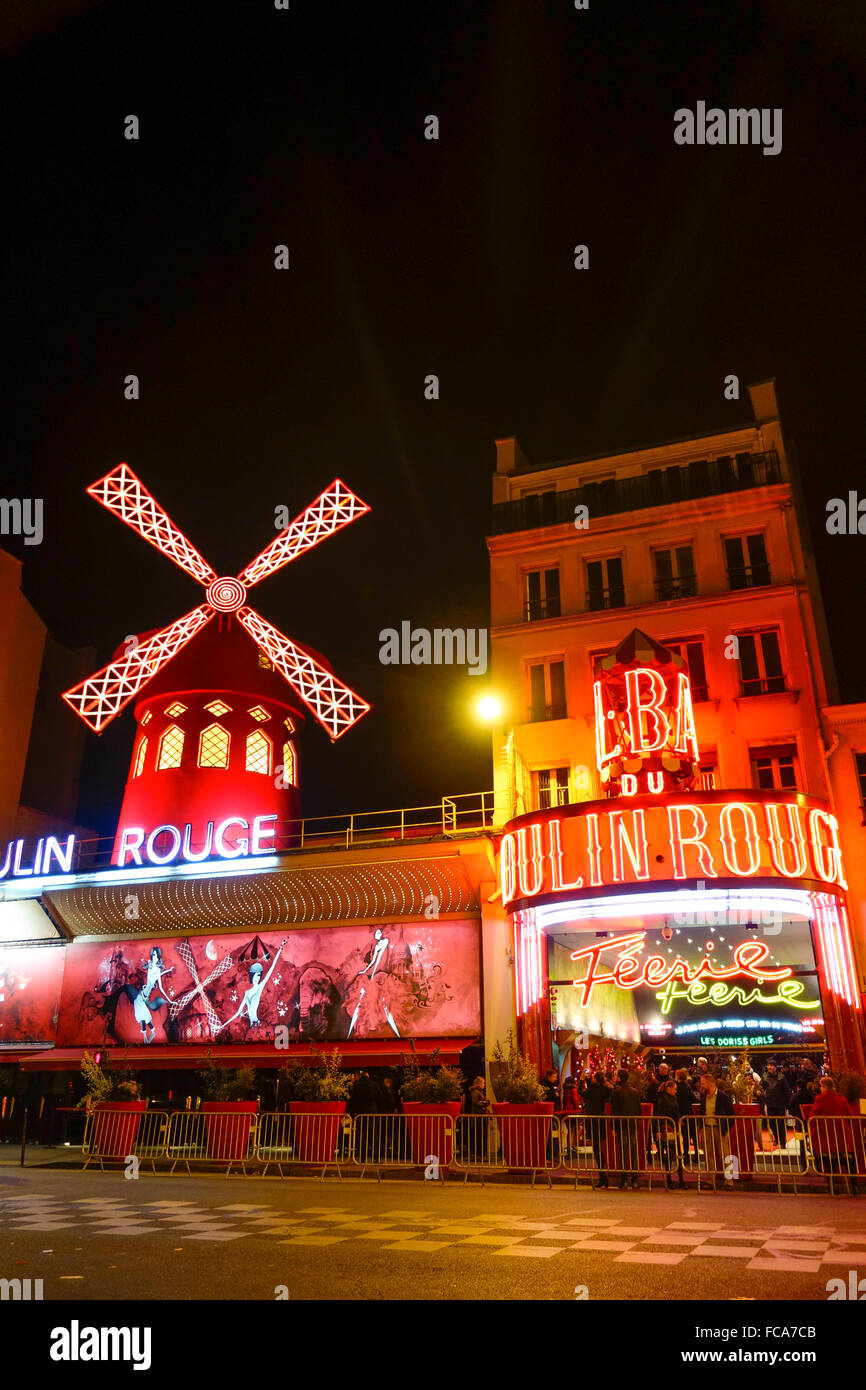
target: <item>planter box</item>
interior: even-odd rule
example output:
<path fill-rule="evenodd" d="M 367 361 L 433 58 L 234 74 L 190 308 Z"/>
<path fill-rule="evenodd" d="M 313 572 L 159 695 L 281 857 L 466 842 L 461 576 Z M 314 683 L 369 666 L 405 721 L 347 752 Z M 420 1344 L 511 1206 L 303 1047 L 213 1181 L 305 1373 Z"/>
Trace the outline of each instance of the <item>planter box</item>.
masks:
<path fill-rule="evenodd" d="M 426 1164 L 431 1155 L 437 1159 L 440 1167 L 449 1167 L 453 1158 L 454 1122 L 462 1110 L 462 1101 L 444 1103 L 404 1102 L 403 1107 L 412 1160 L 415 1164 Z"/>
<path fill-rule="evenodd" d="M 552 1101 L 528 1104 L 493 1103 L 491 1109 L 496 1118 L 501 1137 L 504 1160 L 508 1167 L 520 1171 L 543 1169 L 549 1166 L 547 1156 L 554 1107 Z"/>
<path fill-rule="evenodd" d="M 292 1116 L 293 1154 L 294 1161 L 320 1165 L 324 1165 L 334 1161 L 342 1117 L 346 1109 L 346 1101 L 305 1102 L 291 1101 L 288 1109 Z"/>
<path fill-rule="evenodd" d="M 755 1156 L 755 1120 L 761 1115 L 761 1107 L 756 1103 L 744 1103 L 734 1102 L 735 1118 L 728 1135 L 731 1154 L 737 1158 L 740 1177 L 750 1177 L 754 1174 Z"/>
<path fill-rule="evenodd" d="M 242 1102 L 202 1102 L 201 1109 L 204 1119 L 207 1141 L 207 1157 L 215 1160 L 239 1162 L 246 1158 L 253 1125 L 258 1108 L 257 1101 Z"/>
<path fill-rule="evenodd" d="M 93 1107 L 94 1115 L 91 1133 L 91 1153 L 101 1158 L 117 1159 L 126 1158 L 132 1153 L 139 1129 L 141 1116 L 147 1107 L 146 1101 L 128 1101 L 124 1102 L 102 1102 Z"/>

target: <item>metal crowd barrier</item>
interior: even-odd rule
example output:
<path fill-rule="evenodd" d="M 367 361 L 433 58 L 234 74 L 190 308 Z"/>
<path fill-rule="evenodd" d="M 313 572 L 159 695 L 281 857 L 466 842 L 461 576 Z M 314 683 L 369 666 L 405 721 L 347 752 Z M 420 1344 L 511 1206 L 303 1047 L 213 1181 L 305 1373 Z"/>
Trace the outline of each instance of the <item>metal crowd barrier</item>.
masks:
<path fill-rule="evenodd" d="M 857 1192 L 857 1181 L 866 1179 L 866 1116 L 835 1117 L 811 1115 L 808 1124 L 809 1143 L 811 1151 L 813 1171 L 826 1179 L 831 1195 L 835 1195 L 836 1184 L 848 1189 L 853 1195 Z"/>
<path fill-rule="evenodd" d="M 165 1157 L 172 1162 L 171 1173 L 176 1170 L 178 1163 L 184 1163 L 189 1174 L 191 1162 L 226 1164 L 226 1176 L 230 1173 L 233 1166 L 238 1163 L 246 1177 L 246 1163 L 256 1158 L 257 1134 L 260 1117 L 252 1112 L 238 1112 L 227 1109 L 204 1113 L 200 1111 L 176 1111 L 171 1115 L 166 1142 Z"/>
<path fill-rule="evenodd" d="M 354 1129 L 351 1118 L 344 1114 L 296 1114 L 271 1112 L 260 1115 L 255 1158 L 264 1165 L 262 1175 L 266 1175 L 271 1165 L 277 1165 L 280 1177 L 284 1177 L 283 1166 L 299 1165 L 321 1167 L 323 1179 L 328 1167 L 333 1167 L 342 1180 L 342 1167 L 353 1160 Z"/>
<path fill-rule="evenodd" d="M 681 1156 L 677 1126 L 668 1116 L 625 1117 L 576 1115 L 560 1116 L 562 1168 L 575 1174 L 575 1187 L 580 1177 L 594 1176 L 594 1186 L 607 1187 L 613 1181 L 617 1184 L 637 1183 L 642 1176 L 648 1178 L 650 1189 L 654 1178 L 669 1184 L 682 1179 Z"/>
<path fill-rule="evenodd" d="M 791 1178 L 797 1193 L 797 1178 L 809 1173 L 809 1157 L 806 1132 L 799 1120 L 786 1120 L 782 1117 L 769 1117 L 771 1121 L 778 1118 L 779 1123 L 773 1130 L 777 1139 L 777 1148 L 765 1151 L 759 1141 L 760 1127 L 765 1117 L 761 1115 L 728 1117 L 721 1115 L 713 1121 L 701 1116 L 685 1116 L 680 1121 L 680 1143 L 684 1170 L 697 1177 L 698 1191 L 703 1183 L 716 1190 L 720 1181 L 729 1187 L 740 1181 L 761 1177 L 775 1178 L 779 1193 L 783 1177 Z"/>
<path fill-rule="evenodd" d="M 466 1183 L 470 1171 L 477 1173 L 483 1183 L 485 1173 L 508 1171 L 531 1173 L 533 1186 L 540 1171 L 547 1176 L 550 1187 L 550 1173 L 559 1167 L 562 1141 L 559 1119 L 552 1115 L 499 1115 L 462 1115 L 457 1117 L 455 1136 L 454 1168 L 462 1172 Z"/>
<path fill-rule="evenodd" d="M 284 1178 L 284 1168 L 320 1168 L 322 1179 L 331 1167 L 341 1179 L 346 1168 L 375 1170 L 379 1181 L 386 1169 L 423 1169 L 427 1178 L 444 1180 L 451 1174 L 478 1175 L 510 1172 L 547 1175 L 549 1187 L 553 1171 L 593 1180 L 593 1186 L 625 1185 L 645 1180 L 682 1185 L 686 1173 L 712 1188 L 754 1178 L 774 1178 L 781 1193 L 783 1177 L 796 1182 L 810 1172 L 826 1179 L 831 1195 L 838 1188 L 855 1192 L 857 1181 L 866 1181 L 866 1116 L 810 1117 L 807 1131 L 799 1120 L 769 1117 L 778 1145 L 766 1151 L 759 1140 L 764 1116 L 719 1116 L 715 1125 L 700 1116 L 684 1116 L 677 1125 L 665 1116 L 618 1117 L 577 1115 L 365 1115 L 266 1113 L 138 1110 L 122 1107 L 109 1111 L 93 1110 L 87 1115 L 82 1149 L 85 1169 L 93 1162 L 148 1161 L 155 1173 L 157 1159 L 169 1161 L 171 1174 L 182 1163 L 190 1174 L 192 1163 L 225 1165 L 227 1174 L 237 1165 L 246 1177 L 248 1164 L 260 1165 L 263 1177 L 273 1165 Z"/>
<path fill-rule="evenodd" d="M 93 1110 L 87 1114 L 82 1149 L 85 1156 L 84 1170 L 96 1158 L 104 1172 L 105 1160 L 127 1163 L 130 1157 L 149 1160 L 155 1173 L 155 1160 L 164 1156 L 169 1120 L 168 1112 L 152 1110 L 142 1111 L 130 1108 L 109 1111 Z"/>

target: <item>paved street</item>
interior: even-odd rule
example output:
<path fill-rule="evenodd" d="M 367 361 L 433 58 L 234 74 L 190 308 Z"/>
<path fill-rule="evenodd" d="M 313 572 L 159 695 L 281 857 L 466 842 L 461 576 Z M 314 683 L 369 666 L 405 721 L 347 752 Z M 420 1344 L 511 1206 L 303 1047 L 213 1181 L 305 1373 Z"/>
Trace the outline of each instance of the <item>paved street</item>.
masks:
<path fill-rule="evenodd" d="M 4 1167 L 0 1172 L 0 1278 L 43 1278 L 45 1299 L 274 1299 L 277 1286 L 286 1285 L 290 1299 L 572 1299 L 583 1285 L 590 1300 L 827 1300 L 827 1279 L 866 1269 L 866 1199 L 723 1192 L 593 1192 L 410 1182 L 286 1180 L 144 1175 L 131 1182 L 118 1173 Z"/>

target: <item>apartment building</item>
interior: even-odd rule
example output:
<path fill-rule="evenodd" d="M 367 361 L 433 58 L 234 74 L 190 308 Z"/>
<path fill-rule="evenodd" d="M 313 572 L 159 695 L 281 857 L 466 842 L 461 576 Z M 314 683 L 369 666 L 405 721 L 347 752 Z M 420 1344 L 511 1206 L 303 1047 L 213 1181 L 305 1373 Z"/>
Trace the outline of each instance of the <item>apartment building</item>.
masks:
<path fill-rule="evenodd" d="M 735 428 L 614 454 L 543 464 L 528 461 L 515 438 L 498 440 L 491 538 L 491 676 L 504 710 L 502 726 L 493 733 L 496 800 L 500 822 L 603 802 L 607 793 L 598 766 L 594 685 L 605 660 L 635 631 L 679 657 L 688 676 L 699 752 L 693 790 L 704 797 L 747 790 L 764 806 L 815 799 L 837 821 L 844 862 L 851 871 L 846 913 L 859 937 L 859 953 L 845 922 L 840 925 L 847 977 L 829 1011 L 845 1013 L 826 1029 L 846 1055 L 862 1058 L 862 970 L 855 961 L 864 958 L 866 755 L 866 707 L 841 706 L 799 480 L 783 436 L 773 381 L 749 386 L 753 420 Z M 540 1007 L 545 1011 L 553 950 L 540 944 L 537 970 Z M 768 862 L 750 871 L 749 882 L 766 883 L 777 872 Z M 809 886 L 827 880 L 813 868 L 790 876 Z M 543 1019 L 536 1030 L 539 1055 L 549 1055 Z M 635 1018 L 630 1037 L 647 1042 L 647 1029 Z M 768 1037 L 773 1030 L 754 1028 L 754 1036 Z M 800 974 L 809 962 L 791 960 Z M 692 877 L 701 884 L 701 860 Z"/>

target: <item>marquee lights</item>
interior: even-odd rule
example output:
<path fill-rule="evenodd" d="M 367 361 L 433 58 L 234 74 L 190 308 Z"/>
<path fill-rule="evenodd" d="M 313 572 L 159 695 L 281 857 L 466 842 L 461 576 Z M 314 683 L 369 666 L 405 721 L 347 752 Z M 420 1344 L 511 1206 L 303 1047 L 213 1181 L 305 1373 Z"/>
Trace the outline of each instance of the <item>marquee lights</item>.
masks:
<path fill-rule="evenodd" d="M 727 801 L 722 793 L 709 792 L 681 800 L 658 801 L 652 796 L 640 797 L 640 804 L 582 803 L 521 818 L 501 838 L 500 877 L 503 905 L 580 889 L 655 882 L 752 878 L 811 879 L 841 889 L 846 889 L 836 817 L 800 794 L 783 801 L 779 794 L 753 792 Z"/>
<path fill-rule="evenodd" d="M 255 817 L 251 825 L 244 817 L 227 817 L 215 828 L 213 821 L 208 822 L 204 847 L 193 852 L 190 841 L 192 826 L 188 823 L 182 828 L 168 824 L 161 825 L 148 833 L 141 827 L 125 827 L 119 833 L 118 866 L 123 869 L 128 862 L 141 866 L 146 862 L 160 867 L 174 862 L 180 856 L 187 863 L 198 863 L 213 854 L 225 860 L 274 853 L 273 838 L 277 813 Z M 236 838 L 233 847 L 227 841 L 227 836 L 232 829 L 250 833 Z M 157 847 L 158 839 L 168 836 L 169 846 Z"/>
<path fill-rule="evenodd" d="M 764 964 L 771 950 L 762 940 L 740 942 L 731 953 L 731 966 L 721 966 L 710 957 L 716 943 L 706 942 L 707 955 L 694 967 L 678 955 L 672 963 L 659 954 L 638 959 L 646 944 L 646 932 L 636 932 L 594 943 L 571 952 L 572 961 L 586 961 L 586 976 L 572 983 L 581 990 L 580 1007 L 588 1007 L 596 985 L 613 984 L 620 988 L 631 990 L 647 986 L 655 990 L 662 1014 L 668 1014 L 674 1001 L 685 1000 L 694 1005 L 724 1007 L 734 1003 L 742 1007 L 783 1003 L 795 1008 L 814 1009 L 820 1001 L 801 999 L 805 987 L 802 981 L 792 979 L 794 969 L 786 966 L 773 968 Z M 611 951 L 617 951 L 615 964 L 605 972 L 600 958 Z M 745 976 L 755 987 L 749 989 L 726 983 L 738 976 Z M 766 983 L 777 984 L 776 994 L 765 995 L 760 987 Z"/>

